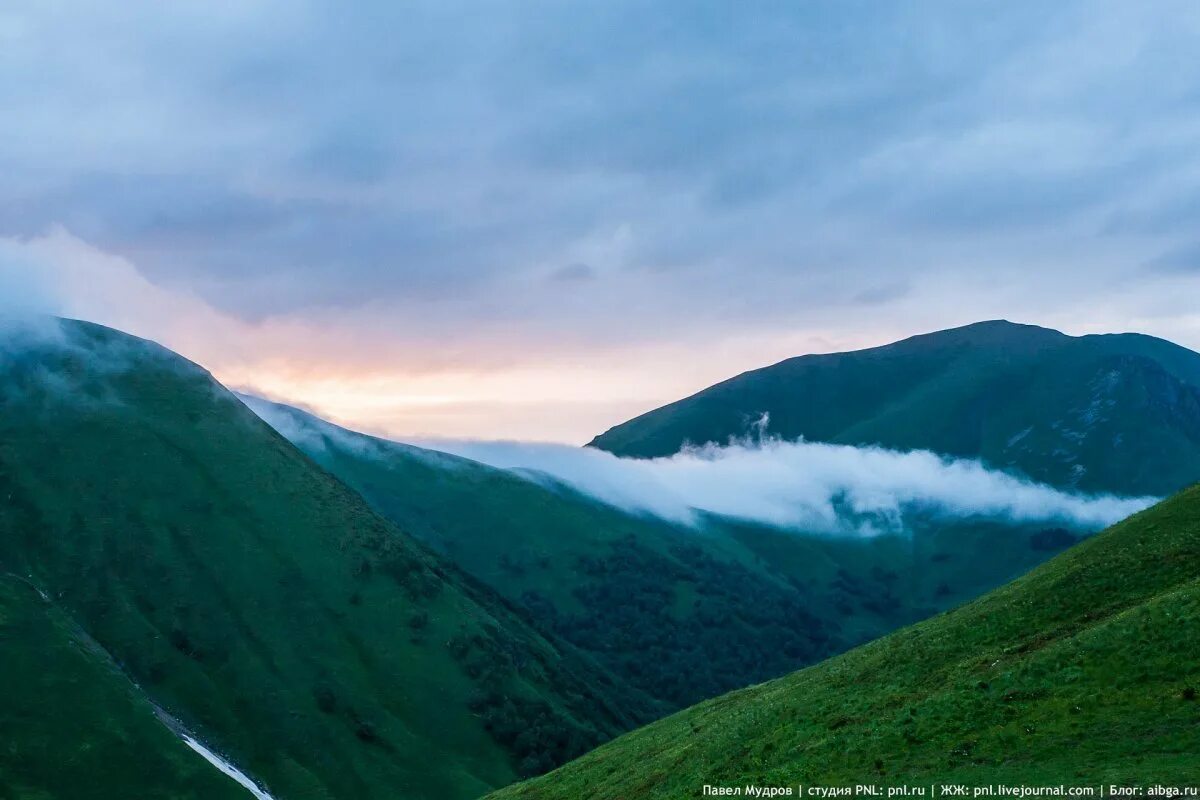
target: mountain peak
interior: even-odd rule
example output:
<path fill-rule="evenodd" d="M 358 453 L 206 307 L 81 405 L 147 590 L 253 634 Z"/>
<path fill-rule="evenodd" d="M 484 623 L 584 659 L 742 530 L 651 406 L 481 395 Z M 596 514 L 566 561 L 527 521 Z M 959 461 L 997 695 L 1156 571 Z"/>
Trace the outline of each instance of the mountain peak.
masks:
<path fill-rule="evenodd" d="M 1062 489 L 1137 495 L 1171 493 L 1192 482 L 1200 469 L 1200 354 L 1142 334 L 1069 336 L 1053 329 L 1001 320 L 988 320 L 854 352 L 801 356 L 745 373 L 619 425 L 594 439 L 591 445 L 623 456 L 654 457 L 675 454 L 686 444 L 723 443 L 748 434 L 748 421 L 769 415 L 771 434 L 784 439 L 929 451 L 980 461 Z"/>
<path fill-rule="evenodd" d="M 1071 338 L 1060 331 L 1031 324 L 1018 323 L 1002 319 L 975 322 L 965 325 L 913 336 L 883 347 L 898 347 L 914 344 L 954 345 L 963 344 L 982 346 L 1034 344 L 1033 345 L 1058 343 Z"/>

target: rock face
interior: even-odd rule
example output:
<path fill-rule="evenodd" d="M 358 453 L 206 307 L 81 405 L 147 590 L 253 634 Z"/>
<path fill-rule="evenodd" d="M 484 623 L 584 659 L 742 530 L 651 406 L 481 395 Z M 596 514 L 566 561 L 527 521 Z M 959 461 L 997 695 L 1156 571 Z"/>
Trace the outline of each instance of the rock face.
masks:
<path fill-rule="evenodd" d="M 591 445 L 624 456 L 649 457 L 673 454 L 686 444 L 721 443 L 752 433 L 752 426 L 767 414 L 770 436 L 847 444 L 874 444 L 897 449 L 927 449 L 949 455 L 978 458 L 989 464 L 1065 489 L 1133 495 L 1166 495 L 1200 479 L 1200 354 L 1152 337 L 1131 334 L 1072 337 L 1047 329 L 996 321 L 919 336 L 882 347 L 842 354 L 803 356 L 744 374 L 617 426 L 592 440 Z"/>

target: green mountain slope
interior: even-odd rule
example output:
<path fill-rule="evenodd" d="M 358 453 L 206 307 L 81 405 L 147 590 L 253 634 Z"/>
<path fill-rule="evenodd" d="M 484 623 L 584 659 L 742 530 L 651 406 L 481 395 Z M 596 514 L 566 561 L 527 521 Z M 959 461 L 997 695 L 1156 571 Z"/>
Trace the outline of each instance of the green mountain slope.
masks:
<path fill-rule="evenodd" d="M 582 648 L 618 676 L 674 708 L 789 672 L 984 592 L 1020 574 L 1077 540 L 1065 531 L 984 519 L 916 520 L 910 534 L 858 539 L 802 534 L 710 518 L 702 531 L 672 525 L 653 517 L 628 514 L 546 479 L 536 481 L 462 458 L 353 433 L 292 408 L 246 397 L 246 401 L 315 461 L 361 493 L 381 513 L 526 610 L 533 622 Z"/>
<path fill-rule="evenodd" d="M 118 661 L 149 696 L 280 798 L 468 797 L 536 772 L 600 742 L 649 713 L 642 700 L 569 647 L 537 634 L 503 601 L 417 544 L 279 436 L 201 369 L 150 343 L 92 325 L 65 321 L 56 332 L 6 342 L 0 357 L 0 515 L 0 571 L 25 576 Z M 87 734 L 63 717 L 57 743 L 69 754 Z M 72 797 L 112 797 L 83 783 Z"/>
<path fill-rule="evenodd" d="M 156 718 L 154 707 L 120 671 L 59 612 L 30 585 L 12 576 L 0 576 L 0 683 L 6 690 L 0 713 L 0 798 L 62 798 L 82 796 L 80 787 L 89 786 L 93 797 L 151 797 L 178 800 L 208 800 L 212 798 L 245 800 L 249 793 L 204 761 Z M 71 731 L 70 741 L 62 741 L 66 732 Z"/>
<path fill-rule="evenodd" d="M 674 798 L 699 796 L 703 784 L 846 785 L 867 782 L 887 783 L 1056 784 L 1198 785 L 1200 774 L 1200 572 L 1200 486 L 1133 517 L 1075 547 L 1022 578 L 970 604 L 790 676 L 712 700 L 627 735 L 545 777 L 496 793 L 495 798 Z"/>
<path fill-rule="evenodd" d="M 594 439 L 590 445 L 621 455 L 651 457 L 675 453 L 686 443 L 724 442 L 747 434 L 753 422 L 768 413 L 770 433 L 786 438 L 849 444 L 877 444 L 896 449 L 926 449 L 949 455 L 978 458 L 990 466 L 1013 470 L 1055 487 L 1133 495 L 1166 495 L 1200 479 L 1200 355 L 1162 340 L 1135 334 L 1071 337 L 1045 328 L 994 321 L 915 337 L 882 347 L 840 354 L 802 356 L 741 375 L 615 427 Z"/>
<path fill-rule="evenodd" d="M 553 631 L 587 651 L 616 674 L 663 702 L 660 714 L 745 684 L 773 677 L 845 646 L 833 641 L 817 603 L 808 604 L 789 582 L 760 566 L 748 550 L 727 537 L 701 537 L 653 518 L 630 515 L 554 483 L 538 483 L 467 459 L 350 432 L 295 409 L 247 397 L 246 401 L 316 462 L 362 494 L 381 513 L 523 608 L 542 629 Z"/>

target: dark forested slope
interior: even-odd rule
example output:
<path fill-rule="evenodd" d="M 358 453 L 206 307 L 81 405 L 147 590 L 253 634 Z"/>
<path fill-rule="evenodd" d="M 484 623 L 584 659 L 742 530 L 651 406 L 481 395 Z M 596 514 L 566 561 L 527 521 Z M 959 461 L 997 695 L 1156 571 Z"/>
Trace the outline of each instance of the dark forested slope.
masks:
<path fill-rule="evenodd" d="M 818 785 L 966 783 L 1041 786 L 1098 784 L 1196 786 L 1200 779 L 1200 490 L 1198 486 L 1119 524 L 979 600 L 792 675 L 711 700 L 625 736 L 543 778 L 499 792 L 496 798 L 623 800 L 696 797 L 704 784 Z"/>

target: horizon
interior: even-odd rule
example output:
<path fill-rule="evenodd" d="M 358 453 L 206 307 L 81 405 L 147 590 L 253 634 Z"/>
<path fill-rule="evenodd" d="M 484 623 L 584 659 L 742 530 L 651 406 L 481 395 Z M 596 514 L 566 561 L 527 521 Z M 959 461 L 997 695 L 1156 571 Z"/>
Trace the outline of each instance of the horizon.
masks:
<path fill-rule="evenodd" d="M 771 367 L 790 359 L 807 356 L 846 353 L 883 347 L 911 339 L 985 324 L 1002 323 L 1019 327 L 1032 327 L 1074 338 L 1095 335 L 1131 335 L 1154 336 L 1140 331 L 1127 330 L 1093 331 L 1075 333 L 1039 324 L 1009 319 L 997 318 L 976 321 L 941 329 L 917 331 L 903 334 L 894 339 L 867 344 L 842 350 L 825 350 L 791 354 L 762 364 L 751 365 L 732 373 L 724 375 L 665 399 L 652 406 L 636 409 L 587 435 L 584 440 L 571 440 L 538 436 L 539 429 L 533 429 L 532 435 L 516 436 L 477 436 L 435 431 L 393 430 L 386 424 L 362 418 L 339 419 L 335 411 L 330 411 L 301 399 L 290 399 L 286 397 L 271 397 L 250 387 L 228 386 L 237 394 L 248 394 L 273 403 L 295 408 L 354 432 L 418 446 L 425 447 L 432 441 L 526 442 L 544 444 L 588 445 L 592 439 L 625 422 L 679 400 L 685 399 L 721 382 L 748 372 Z M 1193 351 L 1197 349 L 1163 337 L 1153 337 Z"/>
<path fill-rule="evenodd" d="M 1200 128 L 1200 67 L 1191 56 L 1200 20 L 1196 5 L 1170 1 L 1151 10 L 1104 2 L 1014 3 L 981 15 L 945 1 L 914 8 L 851 3 L 733 7 L 502 3 L 468 13 L 444 4 L 338 6 L 264 1 L 247 3 L 13 4 L 0 11 L 0 97 L 9 113 L 0 144 L 0 311 L 49 313 L 87 319 L 159 342 L 206 367 L 227 385 L 315 409 L 332 420 L 395 437 L 440 436 L 583 443 L 611 426 L 745 371 L 799 355 L 859 349 L 988 319 L 1016 319 L 1075 334 L 1137 331 L 1200 350 L 1200 243 L 1193 224 L 1200 197 L 1200 163 L 1190 133 Z"/>
<path fill-rule="evenodd" d="M 582 442 L 537 435 L 541 429 L 533 429 L 532 435 L 518 436 L 473 435 L 469 433 L 394 429 L 388 425 L 386 420 L 381 423 L 366 416 L 342 418 L 334 411 L 302 398 L 275 395 L 257 385 L 242 384 L 227 380 L 203 362 L 189 358 L 202 368 L 209 370 L 215 379 L 244 401 L 249 397 L 301 411 L 351 432 L 424 448 L 439 449 L 432 443 L 518 443 L 585 446 L 594 438 L 623 423 L 676 401 L 688 398 L 716 384 L 747 372 L 770 367 L 794 358 L 816 355 L 847 353 L 883 347 L 913 339 L 984 325 L 1000 324 L 1023 328 L 1032 328 L 1073 338 L 1095 335 L 1128 335 L 1153 336 L 1139 331 L 1107 331 L 1076 333 L 1034 323 L 1002 318 L 995 318 L 970 322 L 945 328 L 907 333 L 890 340 L 847 349 L 795 353 L 767 363 L 750 366 L 738 372 L 723 376 L 650 407 L 635 410 L 590 434 Z M 1188 349 L 1196 350 L 1163 337 L 1152 337 Z M 166 344 L 149 337 L 140 337 L 171 350 Z M 128 334 L 132 333 L 107 324 L 111 329 Z M 103 325 L 92 320 L 76 320 Z M 53 317 L 62 320 L 73 318 Z M 0 323 L 5 317 L 0 313 Z"/>

